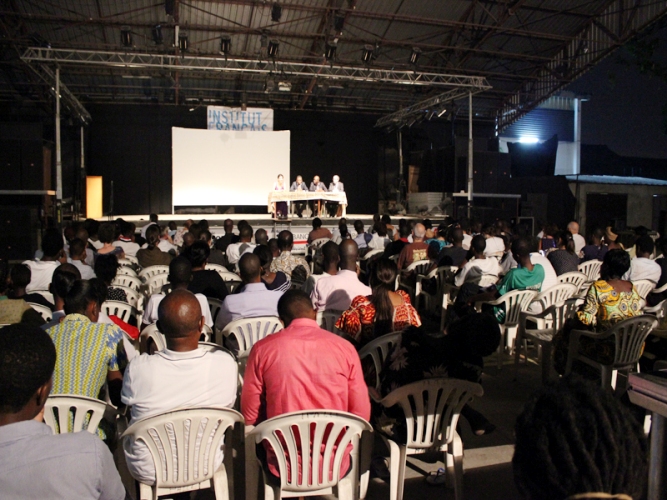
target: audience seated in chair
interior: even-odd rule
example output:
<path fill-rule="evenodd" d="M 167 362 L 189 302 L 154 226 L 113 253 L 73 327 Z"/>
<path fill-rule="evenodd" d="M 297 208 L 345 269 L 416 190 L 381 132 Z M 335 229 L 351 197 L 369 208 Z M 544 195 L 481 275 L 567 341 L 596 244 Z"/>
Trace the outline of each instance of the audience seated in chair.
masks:
<path fill-rule="evenodd" d="M 600 228 L 595 228 L 589 236 L 588 244 L 581 249 L 581 264 L 590 260 L 597 260 L 602 261 L 608 249 L 607 245 L 604 244 L 603 239 L 605 235 L 604 231 Z"/>
<path fill-rule="evenodd" d="M 638 238 L 635 245 L 636 249 L 636 257 L 631 260 L 630 267 L 622 278 L 632 282 L 643 280 L 650 280 L 657 284 L 661 277 L 662 270 L 659 264 L 652 260 L 650 257 L 654 250 L 654 243 L 652 237 L 645 235 Z"/>
<path fill-rule="evenodd" d="M 75 238 L 70 241 L 69 249 L 69 253 L 71 264 L 75 266 L 79 271 L 81 275 L 81 279 L 91 279 L 97 276 L 96 275 L 93 269 L 86 261 L 87 255 L 86 242 L 77 238 Z"/>
<path fill-rule="evenodd" d="M 289 290 L 291 286 L 291 281 L 283 271 L 273 272 L 270 269 L 271 262 L 273 261 L 273 256 L 271 251 L 267 245 L 262 244 L 256 246 L 252 253 L 259 256 L 262 273 L 261 280 L 265 285 L 268 290 L 282 292 Z M 243 287 L 236 290 L 236 293 L 240 293 Z"/>
<path fill-rule="evenodd" d="M 370 233 L 364 232 L 364 226 L 362 220 L 356 220 L 354 223 L 354 228 L 357 235 L 354 240 L 358 246 L 359 250 L 363 250 L 367 248 L 373 237 Z"/>
<path fill-rule="evenodd" d="M 59 231 L 55 229 L 48 229 L 42 237 L 42 249 L 43 255 L 39 261 L 33 260 L 22 262 L 30 268 L 31 272 L 31 280 L 26 288 L 26 292 L 30 293 L 36 290 L 47 290 L 50 283 L 51 283 L 54 270 L 62 263 L 67 262 L 67 257 L 64 251 L 64 245 L 63 238 Z"/>
<path fill-rule="evenodd" d="M 574 252 L 578 257 L 580 253 L 586 245 L 586 241 L 584 237 L 579 233 L 579 229 L 580 229 L 579 225 L 576 221 L 572 221 L 567 225 L 567 229 L 571 234 L 575 245 Z"/>
<path fill-rule="evenodd" d="M 178 289 L 173 291 L 160 302 L 158 309 L 158 328 L 165 337 L 167 348 L 152 355 L 144 354 L 133 360 L 127 368 L 122 390 L 122 402 L 131 407 L 131 422 L 180 408 L 215 407 L 233 408 L 236 398 L 238 370 L 236 362 L 230 354 L 222 350 L 212 352 L 198 346 L 204 319 L 199 300 L 187 290 Z M 134 478 L 151 485 L 155 482 L 155 466 L 148 448 L 141 440 L 123 444 L 128 467 Z M 222 464 L 222 449 L 216 453 L 216 465 Z"/>
<path fill-rule="evenodd" d="M 192 279 L 188 286 L 188 290 L 195 294 L 200 293 L 208 297 L 216 298 L 223 301 L 229 292 L 223 280 L 217 271 L 205 269 L 210 252 L 209 246 L 203 241 L 197 240 L 185 249 L 183 255 L 190 261 L 192 268 Z"/>
<path fill-rule="evenodd" d="M 322 278 L 318 280 L 311 294 L 311 299 L 314 307 L 317 311 L 332 310 L 347 310 L 355 297 L 372 295 L 371 289 L 360 281 L 357 274 L 358 247 L 355 240 L 344 240 L 339 247 L 339 265 L 340 269 L 335 275 Z"/>
<path fill-rule="evenodd" d="M 234 225 L 233 221 L 230 219 L 226 219 L 223 224 L 224 229 L 225 233 L 222 237 L 218 238 L 215 242 L 215 248 L 225 253 L 230 244 L 238 242 L 239 238 L 233 231 Z"/>
<path fill-rule="evenodd" d="M 152 224 L 147 227 L 146 232 L 147 247 L 138 250 L 136 256 L 140 266 L 143 268 L 149 267 L 155 265 L 168 265 L 171 261 L 173 257 L 171 254 L 164 252 L 159 248 L 160 238 L 160 230 L 157 224 Z"/>
<path fill-rule="evenodd" d="M 135 227 L 133 223 L 128 222 L 121 220 L 119 227 L 120 234 L 117 239 L 113 242 L 113 246 L 122 248 L 126 256 L 135 257 L 140 247 L 135 241 Z"/>
<path fill-rule="evenodd" d="M 52 377 L 56 360 L 56 350 L 48 335 L 37 327 L 25 325 L 11 325 L 0 329 L 0 438 L 0 489 L 2 498 L 13 499 L 82 498 L 91 499 L 122 500 L 127 497 L 111 453 L 105 444 L 97 437 L 87 432 L 69 433 L 54 435 L 51 429 L 43 423 L 44 406 L 51 390 Z"/>
<path fill-rule="evenodd" d="M 554 236 L 557 247 L 546 256 L 552 265 L 557 276 L 570 272 L 578 272 L 579 258 L 575 250 L 575 242 L 572 234 L 568 231 L 559 231 Z"/>
<path fill-rule="evenodd" d="M 216 320 L 216 328 L 222 330 L 225 326 L 235 320 L 243 318 L 267 316 L 278 316 L 277 304 L 282 294 L 279 292 L 268 290 L 266 286 L 261 280 L 261 268 L 259 256 L 249 253 L 242 256 L 239 262 L 240 273 L 245 289 L 240 293 L 227 296 L 223 302 Z"/>
<path fill-rule="evenodd" d="M 402 271 L 414 262 L 427 259 L 428 244 L 424 243 L 425 232 L 426 230 L 424 225 L 418 222 L 414 227 L 412 235 L 412 243 L 407 244 L 400 252 L 397 265 L 399 271 Z"/>
<path fill-rule="evenodd" d="M 111 286 L 112 281 L 116 278 L 119 266 L 118 259 L 115 255 L 110 254 L 108 255 L 98 255 L 95 262 L 95 272 L 97 276 L 107 287 L 107 300 L 114 300 L 123 302 L 127 302 L 127 293 L 121 288 Z"/>
<path fill-rule="evenodd" d="M 459 267 L 466 259 L 467 251 L 462 247 L 464 236 L 463 230 L 459 227 L 450 229 L 449 238 L 451 241 L 451 246 L 445 247 L 440 251 L 439 258 L 439 266 L 452 266 Z"/>
<path fill-rule="evenodd" d="M 252 243 L 253 231 L 252 227 L 247 224 L 239 228 L 240 240 L 239 242 L 228 245 L 226 252 L 227 260 L 231 270 L 237 270 L 237 264 L 241 256 L 246 253 L 252 253 L 256 245 Z"/>
<path fill-rule="evenodd" d="M 336 275 L 338 271 L 338 266 L 340 261 L 339 250 L 339 245 L 330 240 L 321 247 L 323 262 L 323 274 L 311 274 L 303 285 L 303 291 L 310 295 L 314 289 L 317 282 L 322 278 Z"/>
<path fill-rule="evenodd" d="M 42 329 L 46 330 L 60 323 L 61 319 L 66 315 L 64 310 L 65 298 L 72 287 L 75 281 L 80 280 L 81 276 L 78 269 L 71 264 L 66 263 L 61 265 L 53 272 L 53 280 L 49 288 L 54 298 L 53 312 L 51 321 L 42 325 Z"/>
<path fill-rule="evenodd" d="M 27 302 L 39 304 L 51 309 L 55 306 L 41 294 L 36 292 L 26 293 L 26 288 L 31 280 L 31 270 L 26 264 L 15 264 L 10 271 L 7 284 L 9 288 L 7 296 L 10 299 L 22 299 Z M 60 267 L 59 265 L 56 270 Z"/>
<path fill-rule="evenodd" d="M 400 255 L 404 247 L 409 244 L 410 229 L 407 225 L 399 226 L 399 228 L 395 235 L 394 241 L 387 245 L 383 254 L 383 256 L 387 258 L 391 257 L 395 255 Z"/>
<path fill-rule="evenodd" d="M 247 428 L 258 424 L 267 419 L 294 411 L 319 409 L 345 411 L 356 415 L 366 420 L 370 419 L 370 403 L 367 388 L 364 381 L 359 357 L 351 344 L 343 339 L 320 328 L 315 321 L 316 313 L 308 296 L 300 290 L 290 290 L 283 295 L 278 304 L 278 313 L 285 326 L 284 330 L 270 335 L 256 343 L 251 350 L 246 369 L 241 402 L 241 407 Z M 269 471 L 279 477 L 275 456 L 271 448 L 267 447 L 266 451 Z M 349 469 L 349 457 L 345 458 L 341 470 L 341 478 Z"/>
<path fill-rule="evenodd" d="M 330 230 L 322 227 L 322 222 L 319 217 L 315 217 L 312 222 L 312 226 L 313 228 L 310 232 L 307 239 L 307 244 L 310 244 L 314 241 L 319 239 L 326 238 L 330 239 L 333 237 Z"/>
<path fill-rule="evenodd" d="M 472 238 L 470 249 L 468 254 L 472 256 L 461 262 L 461 266 L 455 276 L 454 282 L 456 286 L 460 287 L 467 283 L 471 283 L 485 288 L 497 281 L 500 271 L 500 269 L 497 258 L 491 257 L 487 258 L 485 250 L 487 240 L 481 235 L 477 235 Z"/>
<path fill-rule="evenodd" d="M 292 250 L 294 242 L 292 233 L 287 230 L 283 230 L 278 235 L 277 242 L 280 255 L 273 260 L 270 268 L 272 272 L 282 271 L 290 278 L 292 282 L 304 283 L 310 274 L 309 264 L 303 257 L 292 255 Z"/>
<path fill-rule="evenodd" d="M 667 237 L 663 237 L 657 242 L 662 255 L 654 261 L 659 265 L 661 270 L 660 277 L 656 285 L 656 289 L 663 287 L 667 282 Z M 651 293 L 648 295 L 647 300 L 649 306 L 655 306 L 663 300 L 667 299 L 667 291 L 660 293 Z"/>
<path fill-rule="evenodd" d="M 34 326 L 39 326 L 44 324 L 44 320 L 40 314 L 35 310 L 22 298 L 17 298 L 13 299 L 8 297 L 8 280 L 7 280 L 9 266 L 6 260 L 0 260 L 0 324 L 4 324 L 23 323 Z"/>
<path fill-rule="evenodd" d="M 192 279 L 192 267 L 190 262 L 185 256 L 179 256 L 172 260 L 169 266 L 169 273 L 168 278 L 172 291 L 181 289 L 186 291 Z M 165 297 L 164 293 L 152 294 L 144 309 L 144 313 L 142 319 L 142 330 L 147 326 L 158 321 L 158 316 L 159 306 Z M 204 320 L 204 324 L 210 328 L 214 328 L 207 297 L 200 293 L 194 294 L 199 302 Z"/>
<path fill-rule="evenodd" d="M 523 498 L 534 499 L 636 499 L 645 498 L 648 473 L 648 448 L 642 427 L 617 398 L 597 386 L 584 380 L 567 377 L 547 384 L 532 396 L 517 419 L 515 427 L 516 445 L 512 462 L 516 486 Z"/>
<path fill-rule="evenodd" d="M 124 258 L 125 255 L 122 247 L 112 245 L 116 238 L 116 226 L 112 223 L 104 223 L 100 225 L 98 233 L 99 240 L 103 246 L 97 249 L 97 255 L 107 255 L 111 254 L 116 256 L 118 258 Z"/>

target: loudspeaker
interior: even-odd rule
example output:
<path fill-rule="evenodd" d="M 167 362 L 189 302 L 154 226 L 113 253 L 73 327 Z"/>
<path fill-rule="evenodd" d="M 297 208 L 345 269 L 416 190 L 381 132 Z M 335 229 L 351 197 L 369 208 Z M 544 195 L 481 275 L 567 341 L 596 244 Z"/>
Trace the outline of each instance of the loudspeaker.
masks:
<path fill-rule="evenodd" d="M 0 258 L 11 260 L 27 260 L 32 259 L 37 248 L 37 243 L 38 213 L 37 208 L 0 206 L 0 232 L 3 236 L 0 245 Z"/>

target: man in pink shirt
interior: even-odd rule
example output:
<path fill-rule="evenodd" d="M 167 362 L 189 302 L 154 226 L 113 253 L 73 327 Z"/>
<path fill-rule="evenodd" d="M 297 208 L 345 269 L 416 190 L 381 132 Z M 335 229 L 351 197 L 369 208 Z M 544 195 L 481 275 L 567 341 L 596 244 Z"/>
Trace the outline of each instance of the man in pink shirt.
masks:
<path fill-rule="evenodd" d="M 255 426 L 263 421 L 289 412 L 320 409 L 344 411 L 354 414 L 366 420 L 370 419 L 370 402 L 358 354 L 350 342 L 319 328 L 316 322 L 316 313 L 307 295 L 299 290 L 290 290 L 283 295 L 278 303 L 278 313 L 286 329 L 269 336 L 254 345 L 247 363 L 241 400 L 241 409 L 247 426 Z M 275 475 L 279 474 L 273 450 L 267 445 L 266 449 L 269 470 Z M 341 476 L 349 469 L 349 455 L 342 463 Z"/>
<path fill-rule="evenodd" d="M 359 281 L 357 271 L 358 245 L 354 240 L 345 240 L 339 245 L 340 269 L 336 275 L 319 279 L 311 293 L 311 299 L 316 311 L 333 310 L 343 311 L 348 309 L 353 299 L 359 295 L 370 296 L 372 292 L 371 288 Z"/>

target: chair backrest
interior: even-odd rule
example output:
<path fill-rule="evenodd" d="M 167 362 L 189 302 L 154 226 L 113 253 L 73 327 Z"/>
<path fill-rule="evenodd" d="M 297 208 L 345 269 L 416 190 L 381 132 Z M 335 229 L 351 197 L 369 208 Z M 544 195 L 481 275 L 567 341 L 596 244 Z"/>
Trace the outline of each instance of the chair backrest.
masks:
<path fill-rule="evenodd" d="M 168 283 L 168 274 L 156 274 L 149 278 L 147 282 L 148 290 L 148 294 L 161 293 L 162 287 Z"/>
<path fill-rule="evenodd" d="M 650 280 L 643 279 L 645 280 L 639 280 L 631 282 L 635 288 L 640 296 L 645 299 L 648 295 L 655 287 L 656 283 Z"/>
<path fill-rule="evenodd" d="M 132 424 L 121 437 L 126 440 L 141 441 L 145 443 L 151 454 L 155 464 L 157 488 L 173 488 L 189 486 L 211 479 L 216 471 L 215 456 L 226 431 L 237 422 L 243 422 L 243 417 L 237 412 L 230 409 L 199 408 L 195 409 L 181 409 L 140 420 Z"/>
<path fill-rule="evenodd" d="M 439 448 L 452 441 L 461 409 L 466 404 L 476 396 L 483 396 L 483 388 L 478 384 L 462 380 L 445 378 L 431 378 L 405 385 L 393 391 L 383 398 L 381 402 L 384 406 L 389 407 L 398 404 L 402 409 L 406 418 L 407 432 L 407 439 L 406 444 L 408 448 L 417 449 Z"/>
<path fill-rule="evenodd" d="M 143 310 L 143 306 L 144 296 L 140 293 L 134 289 L 121 285 L 115 285 L 114 287 L 122 290 L 126 294 L 127 302 L 137 310 Z"/>
<path fill-rule="evenodd" d="M 164 336 L 158 329 L 156 323 L 152 323 L 144 328 L 141 332 L 140 337 L 141 340 L 140 345 L 149 345 L 149 340 L 153 341 L 156 347 L 157 352 L 166 348 L 166 340 Z"/>
<path fill-rule="evenodd" d="M 570 298 L 578 291 L 578 287 L 572 283 L 560 283 L 541 292 L 534 298 L 533 302 L 539 302 L 542 306 L 542 311 L 555 304 L 561 303 Z"/>
<path fill-rule="evenodd" d="M 602 262 L 598 260 L 591 260 L 584 263 L 578 265 L 578 270 L 587 275 L 589 281 L 595 281 L 599 279 Z"/>
<path fill-rule="evenodd" d="M 498 283 L 499 279 L 501 279 L 497 276 L 489 274 L 482 274 L 479 279 L 478 286 L 482 288 L 486 288 L 497 283 Z"/>
<path fill-rule="evenodd" d="M 215 270 L 221 277 L 225 281 L 240 281 L 240 276 L 230 271 L 223 266 L 218 264 L 206 264 L 205 270 Z"/>
<path fill-rule="evenodd" d="M 28 302 L 27 304 L 41 315 L 45 322 L 51 322 L 53 313 L 50 308 L 38 303 Z"/>
<path fill-rule="evenodd" d="M 582 272 L 576 271 L 574 272 L 570 272 L 562 274 L 557 278 L 560 283 L 571 283 L 577 286 L 578 291 L 588 280 L 588 276 Z"/>
<path fill-rule="evenodd" d="M 142 284 L 141 279 L 137 277 L 124 274 L 117 274 L 111 284 L 113 286 L 123 286 L 134 290 L 139 291 Z"/>
<path fill-rule="evenodd" d="M 228 353 L 236 361 L 236 356 L 232 352 L 226 348 L 212 342 L 204 341 L 200 341 L 198 344 L 200 348 L 204 349 L 210 352 L 215 352 L 220 351 Z"/>
<path fill-rule="evenodd" d="M 323 329 L 333 333 L 336 329 L 335 328 L 335 322 L 339 319 L 343 312 L 339 310 L 327 310 L 323 311 L 318 311 L 316 319 L 317 324 Z"/>
<path fill-rule="evenodd" d="M 243 285 L 243 282 L 241 281 L 237 278 L 236 280 L 225 280 L 225 284 L 227 288 L 229 294 L 233 294 L 237 288 L 238 288 Z"/>
<path fill-rule="evenodd" d="M 331 241 L 330 238 L 319 238 L 314 240 L 307 246 L 311 249 L 318 249 L 328 242 Z"/>
<path fill-rule="evenodd" d="M 310 410 L 284 414 L 265 421 L 253 429 L 246 439 L 253 439 L 257 445 L 266 440 L 274 450 L 280 474 L 281 488 L 286 491 L 301 492 L 313 491 L 333 487 L 339 482 L 342 463 L 347 451 L 348 446 L 352 445 L 351 455 L 353 464 L 359 461 L 359 440 L 363 432 L 373 430 L 368 422 L 350 413 L 327 410 Z"/>
<path fill-rule="evenodd" d="M 431 264 L 429 260 L 419 260 L 410 264 L 404 271 L 414 271 L 415 274 L 425 274 Z"/>
<path fill-rule="evenodd" d="M 373 257 L 384 253 L 384 249 L 372 249 L 367 252 L 364 256 L 359 259 L 361 260 L 368 260 Z"/>
<path fill-rule="evenodd" d="M 213 325 L 215 325 L 216 319 L 219 312 L 222 304 L 222 300 L 212 297 L 207 297 L 207 299 L 211 315 L 213 321 Z"/>
<path fill-rule="evenodd" d="M 84 431 L 95 434 L 100 423 L 106 412 L 116 412 L 111 406 L 100 400 L 76 395 L 52 395 L 46 400 L 44 411 L 44 421 L 51 429 L 54 434 L 60 434 Z"/>
<path fill-rule="evenodd" d="M 155 266 L 150 266 L 143 269 L 139 272 L 139 277 L 143 279 L 146 283 L 151 277 L 162 274 L 167 274 L 168 276 L 169 270 L 169 265 L 153 265 Z"/>
<path fill-rule="evenodd" d="M 608 330 L 606 336 L 613 336 L 615 343 L 615 350 L 613 366 L 624 366 L 636 364 L 640 358 L 646 337 L 650 334 L 651 330 L 657 326 L 658 322 L 655 316 L 651 315 L 641 315 L 621 321 Z"/>
<path fill-rule="evenodd" d="M 375 388 L 379 390 L 380 384 L 380 374 L 389 353 L 396 344 L 400 342 L 401 334 L 403 332 L 393 332 L 381 336 L 371 341 L 358 351 L 362 364 L 366 357 L 371 357 L 375 370 Z"/>
<path fill-rule="evenodd" d="M 233 334 L 238 344 L 239 348 L 237 356 L 239 359 L 247 357 L 252 347 L 255 343 L 269 335 L 278 332 L 284 328 L 278 317 L 266 316 L 265 317 L 245 318 L 240 319 L 230 322 L 222 331 L 223 338 Z"/>
<path fill-rule="evenodd" d="M 505 316 L 504 325 L 511 325 L 518 324 L 521 311 L 527 311 L 529 305 L 537 295 L 537 291 L 525 290 L 513 290 L 501 296 L 500 299 L 505 305 Z"/>
<path fill-rule="evenodd" d="M 135 308 L 128 303 L 120 301 L 110 300 L 106 300 L 102 305 L 102 309 L 108 316 L 115 315 L 123 321 L 129 323 L 132 316 L 136 317 L 137 312 Z"/>
<path fill-rule="evenodd" d="M 125 257 L 125 259 L 135 266 L 135 268 L 139 268 L 139 263 L 137 258 L 135 257 L 137 256 L 131 256 L 126 254 Z"/>
<path fill-rule="evenodd" d="M 50 291 L 46 290 L 34 290 L 33 293 L 37 293 L 43 296 L 49 303 L 54 304 L 55 304 L 55 300 L 53 295 Z"/>
<path fill-rule="evenodd" d="M 126 275 L 130 276 L 137 277 L 137 274 L 131 266 L 131 264 L 128 260 L 124 265 L 122 263 L 120 266 L 117 270 L 117 275 Z M 120 258 L 119 263 L 120 265 L 120 260 L 124 260 Z"/>

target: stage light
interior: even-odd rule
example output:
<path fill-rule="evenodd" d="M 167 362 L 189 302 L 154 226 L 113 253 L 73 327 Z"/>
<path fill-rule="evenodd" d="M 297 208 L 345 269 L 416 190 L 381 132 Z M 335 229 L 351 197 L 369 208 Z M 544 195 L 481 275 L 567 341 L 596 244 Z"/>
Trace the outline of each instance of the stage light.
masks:
<path fill-rule="evenodd" d="M 275 40 L 270 40 L 268 44 L 267 51 L 268 56 L 272 58 L 275 58 L 277 54 L 280 45 L 279 41 Z"/>
<path fill-rule="evenodd" d="M 229 35 L 225 35 L 221 37 L 220 42 L 220 53 L 226 56 L 229 54 L 231 47 L 231 38 Z"/>
<path fill-rule="evenodd" d="M 339 33 L 343 31 L 343 29 L 345 21 L 345 15 L 340 13 L 336 13 L 334 16 L 333 24 L 335 31 Z"/>
<path fill-rule="evenodd" d="M 337 46 L 337 42 L 335 41 L 331 41 L 326 44 L 325 49 L 325 58 L 329 61 L 333 60 L 335 57 Z"/>
<path fill-rule="evenodd" d="M 165 10 L 166 15 L 171 16 L 175 15 L 174 14 L 175 4 L 175 0 L 165 0 L 164 4 Z"/>
<path fill-rule="evenodd" d="M 439 118 L 444 114 L 445 114 L 447 110 L 445 109 L 444 109 L 438 113 L 437 116 Z"/>
<path fill-rule="evenodd" d="M 129 26 L 122 26 L 121 29 L 121 41 L 124 47 L 131 47 L 132 45 L 132 35 L 131 30 Z"/>
<path fill-rule="evenodd" d="M 266 80 L 265 87 L 265 93 L 270 93 L 274 91 L 275 89 L 275 83 L 274 79 L 270 78 Z"/>
<path fill-rule="evenodd" d="M 366 63 L 370 63 L 374 56 L 374 47 L 369 44 L 364 46 L 362 54 L 362 62 Z"/>
<path fill-rule="evenodd" d="M 540 141 L 537 137 L 529 136 L 523 136 L 519 138 L 519 142 L 521 143 L 528 144 L 536 144 Z"/>
<path fill-rule="evenodd" d="M 189 42 L 188 37 L 188 33 L 184 31 L 181 31 L 178 36 L 178 47 L 181 52 L 184 52 L 188 50 Z"/>
<path fill-rule="evenodd" d="M 153 41 L 154 41 L 156 45 L 160 45 L 163 43 L 163 39 L 162 28 L 160 24 L 156 24 L 152 29 L 152 33 Z"/>
<path fill-rule="evenodd" d="M 271 9 L 271 18 L 273 22 L 278 22 L 281 20 L 282 12 L 282 8 L 278 2 L 274 2 Z"/>
<path fill-rule="evenodd" d="M 413 46 L 411 55 L 409 60 L 410 64 L 415 65 L 419 59 L 421 55 L 422 51 L 419 47 L 414 47 Z"/>

